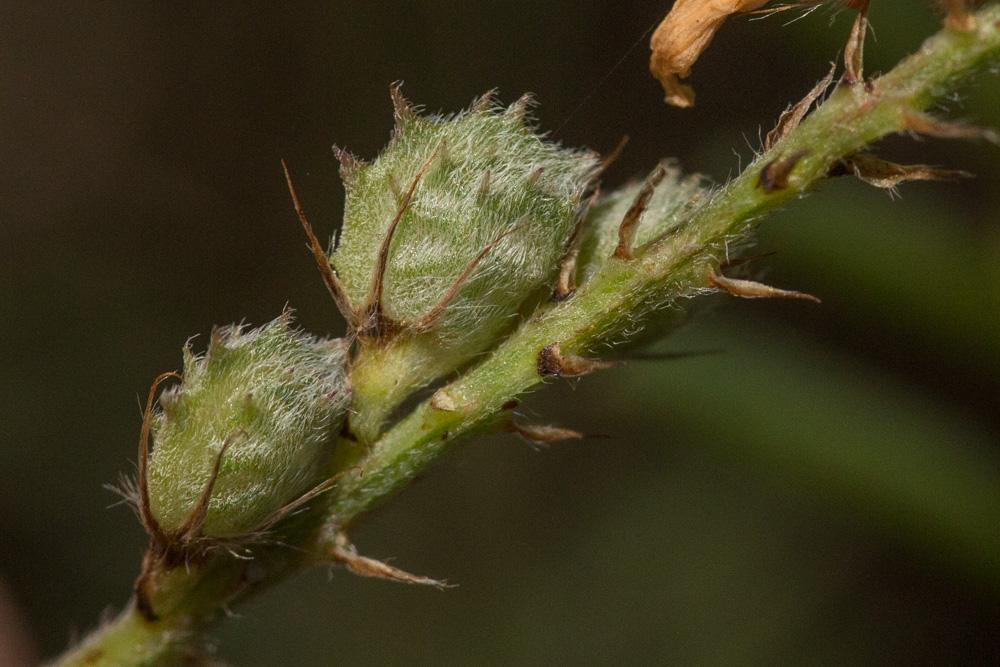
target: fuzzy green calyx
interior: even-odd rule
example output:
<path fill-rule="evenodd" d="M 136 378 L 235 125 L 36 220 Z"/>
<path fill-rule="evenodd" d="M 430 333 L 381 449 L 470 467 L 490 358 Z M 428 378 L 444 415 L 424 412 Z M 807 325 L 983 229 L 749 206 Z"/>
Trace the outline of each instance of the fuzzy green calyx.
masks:
<path fill-rule="evenodd" d="M 335 435 L 344 419 L 350 394 L 345 372 L 346 346 L 342 341 L 320 340 L 294 330 L 288 312 L 270 323 L 251 331 L 235 325 L 215 330 L 205 356 L 196 356 L 186 347 L 183 383 L 162 393 L 157 411 L 150 417 L 154 443 L 148 467 L 149 516 L 155 521 L 155 531 L 171 542 L 189 543 L 198 540 L 241 540 L 275 523 L 287 507 L 324 481 Z"/>
<path fill-rule="evenodd" d="M 396 110 L 397 125 L 391 142 L 375 162 L 345 170 L 346 199 L 343 230 L 331 258 L 349 301 L 359 309 L 368 304 L 379 252 L 391 223 L 403 207 L 406 190 L 420 175 L 411 200 L 406 204 L 392 238 L 385 266 L 380 306 L 384 316 L 404 328 L 426 317 L 481 251 L 493 244 L 431 328 L 453 347 L 483 348 L 524 300 L 551 277 L 574 226 L 581 197 L 597 169 L 597 158 L 591 152 L 565 149 L 542 139 L 524 122 L 525 101 L 503 110 L 483 104 L 453 116 L 420 116 L 408 109 Z"/>
<path fill-rule="evenodd" d="M 393 368 L 417 370 L 397 379 L 392 392 L 369 390 L 364 376 L 355 378 L 356 401 L 361 401 L 373 424 L 362 437 L 375 436 L 384 415 L 414 390 L 457 368 L 493 346 L 514 327 L 524 304 L 550 285 L 575 228 L 585 192 L 591 186 L 600 162 L 590 151 L 569 150 L 541 138 L 525 122 L 527 98 L 506 109 L 497 107 L 488 95 L 469 110 L 450 116 L 419 116 L 395 92 L 396 132 L 383 153 L 370 165 L 346 160 L 342 170 L 346 191 L 344 222 L 339 243 L 330 258 L 352 312 L 349 317 L 363 344 L 356 367 L 369 368 L 371 377 L 385 377 L 387 369 L 373 369 L 368 356 L 393 357 Z M 385 353 L 384 347 L 405 346 L 407 359 Z"/>

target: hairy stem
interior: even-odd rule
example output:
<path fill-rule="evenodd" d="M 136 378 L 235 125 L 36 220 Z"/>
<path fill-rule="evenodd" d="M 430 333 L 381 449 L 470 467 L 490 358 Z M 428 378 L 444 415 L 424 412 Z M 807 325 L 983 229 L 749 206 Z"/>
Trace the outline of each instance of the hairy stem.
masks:
<path fill-rule="evenodd" d="M 438 392 L 448 400 L 427 399 L 370 447 L 352 446 L 339 464 L 346 473 L 335 494 L 332 512 L 338 525 L 345 525 L 401 488 L 458 439 L 488 424 L 502 409 L 504 404 L 543 381 L 537 365 L 543 349 L 556 343 L 563 354 L 584 354 L 614 340 L 625 318 L 671 302 L 707 285 L 705 274 L 724 254 L 727 240 L 739 240 L 756 218 L 803 194 L 825 178 L 833 164 L 885 136 L 908 129 L 907 114 L 921 111 L 954 89 L 960 79 L 1000 53 L 1000 7 L 993 5 L 978 12 L 975 31 L 943 30 L 887 74 L 869 83 L 839 87 L 822 106 L 721 190 L 678 231 L 647 248 L 630 261 L 612 259 L 605 268 L 570 299 L 555 305 L 521 326 L 490 358 Z M 768 171 L 774 167 L 790 169 L 778 185 L 767 185 Z"/>
<path fill-rule="evenodd" d="M 312 562 L 311 554 L 279 544 L 269 544 L 254 550 L 254 559 L 236 558 L 227 550 L 217 551 L 197 562 L 168 563 L 150 550 L 143 564 L 143 573 L 136 585 L 137 593 L 131 604 L 114 619 L 100 627 L 52 664 L 61 666 L 114 667 L 118 666 L 195 664 L 207 642 L 206 632 L 227 615 L 232 607 L 260 591 L 281 581 Z M 292 519 L 293 529 L 307 535 L 314 534 L 319 523 L 321 506 Z"/>
<path fill-rule="evenodd" d="M 157 569 L 147 581 L 153 593 L 151 599 L 135 600 L 113 621 L 99 628 L 88 638 L 61 658 L 56 664 L 65 666 L 130 665 L 150 665 L 180 663 L 201 644 L 203 631 L 216 622 L 223 612 L 223 606 L 237 587 L 242 566 L 217 557 L 207 563 L 167 570 Z M 151 601 L 155 606 L 155 617 L 148 612 Z"/>
<path fill-rule="evenodd" d="M 741 239 L 757 217 L 792 200 L 825 178 L 832 164 L 886 135 L 907 129 L 907 113 L 921 110 L 953 89 L 958 80 L 1000 52 L 1000 7 L 993 4 L 976 14 L 974 32 L 945 29 L 886 75 L 870 83 L 838 88 L 829 100 L 694 213 L 678 231 L 635 253 L 634 259 L 613 259 L 568 300 L 550 306 L 522 325 L 489 358 L 421 404 L 370 446 L 342 440 L 336 467 L 344 473 L 330 497 L 330 508 L 316 507 L 298 529 L 300 547 L 312 540 L 312 553 L 276 545 L 255 550 L 252 562 L 222 552 L 198 564 L 154 565 L 147 573 L 147 594 L 56 662 L 61 665 L 142 665 L 177 664 L 198 650 L 203 633 L 223 616 L 227 606 L 294 573 L 322 550 L 335 532 L 403 487 L 457 440 L 489 426 L 507 402 L 544 381 L 538 363 L 544 349 L 564 356 L 589 354 L 617 339 L 630 320 L 708 287 L 706 276 L 725 254 L 726 242 Z M 324 508 L 332 512 L 333 520 L 320 530 L 316 520 Z"/>

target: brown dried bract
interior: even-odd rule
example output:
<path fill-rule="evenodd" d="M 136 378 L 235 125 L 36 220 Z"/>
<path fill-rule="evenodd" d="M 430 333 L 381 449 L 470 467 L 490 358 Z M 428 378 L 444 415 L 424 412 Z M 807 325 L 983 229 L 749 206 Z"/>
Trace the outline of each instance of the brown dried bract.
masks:
<path fill-rule="evenodd" d="M 836 69 L 836 64 L 833 64 L 828 74 L 816 84 L 814 88 L 808 92 L 804 98 L 794 105 L 785 110 L 781 115 L 776 125 L 766 136 L 764 143 L 764 151 L 769 150 L 790 132 L 797 128 L 815 102 L 822 96 L 832 83 Z"/>
<path fill-rule="evenodd" d="M 384 315 L 382 300 L 385 274 L 387 269 L 390 247 L 396 230 L 402 218 L 412 201 L 420 181 L 432 164 L 442 153 L 444 146 L 442 145 L 437 148 L 418 170 L 402 198 L 395 214 L 390 222 L 379 249 L 365 304 L 361 310 L 362 316 L 356 317 L 358 333 L 363 337 L 376 338 L 388 337 L 395 332 L 396 325 Z M 404 112 L 397 106 L 396 111 L 397 115 Z"/>
<path fill-rule="evenodd" d="M 864 45 L 868 24 L 867 16 L 869 5 L 869 0 L 863 0 L 851 4 L 859 10 L 845 48 L 844 59 L 846 69 L 843 81 L 848 85 L 863 81 L 863 61 Z"/>
<path fill-rule="evenodd" d="M 360 555 L 344 533 L 338 533 L 330 553 L 332 559 L 342 564 L 351 572 L 359 576 L 378 578 L 401 583 L 432 586 L 443 590 L 450 587 L 446 582 L 424 576 L 414 575 L 381 561 Z"/>
<path fill-rule="evenodd" d="M 633 241 L 638 228 L 638 224 L 642 215 L 645 211 L 656 187 L 663 181 L 667 172 L 665 167 L 660 163 L 650 175 L 628 210 L 625 214 L 619 228 L 619 242 L 613 254 L 616 259 L 629 260 L 634 259 L 633 248 Z"/>
<path fill-rule="evenodd" d="M 581 439 L 585 437 L 583 433 L 572 429 L 565 428 L 548 425 L 538 425 L 522 424 L 512 420 L 506 424 L 507 430 L 518 435 L 532 443 L 541 444 L 576 439 Z"/>
<path fill-rule="evenodd" d="M 929 114 L 917 111 L 905 111 L 903 115 L 904 128 L 912 132 L 922 135 L 946 139 L 984 140 L 994 144 L 1000 145 L 1000 134 L 993 130 L 963 123 L 944 121 L 936 118 Z"/>
<path fill-rule="evenodd" d="M 785 290 L 773 287 L 754 281 L 728 278 L 714 271 L 710 271 L 708 275 L 709 284 L 725 291 L 733 296 L 750 299 L 763 298 L 777 298 L 807 300 L 816 303 L 821 303 L 820 299 L 810 294 L 797 291 Z"/>
<path fill-rule="evenodd" d="M 568 299 L 576 291 L 575 278 L 576 264 L 579 256 L 585 228 L 590 211 L 595 202 L 599 199 L 601 192 L 600 186 L 597 185 L 584 205 L 579 212 L 574 230 L 567 245 L 567 249 L 559 264 L 559 274 L 556 287 L 553 291 L 552 301 L 562 301 Z"/>
<path fill-rule="evenodd" d="M 752 11 L 764 5 L 769 0 L 677 0 L 671 10 L 655 31 L 651 39 L 650 71 L 660 82 L 664 90 L 666 103 L 684 108 L 694 105 L 694 91 L 690 86 L 681 83 L 679 79 L 688 77 L 692 66 L 707 47 L 727 17 L 735 13 Z"/>
<path fill-rule="evenodd" d="M 929 180 L 953 180 L 972 177 L 971 173 L 960 170 L 943 169 L 921 164 L 911 165 L 901 165 L 881 159 L 869 154 L 858 154 L 844 160 L 845 167 L 859 179 L 873 186 L 886 189 L 893 189 L 901 183 L 906 181 Z"/>
<path fill-rule="evenodd" d="M 338 310 L 352 328 L 356 325 L 356 315 L 333 269 L 325 252 L 303 210 L 295 189 L 286 163 L 283 159 L 281 163 L 295 211 L 307 237 L 309 248 L 326 287 Z M 348 174 L 356 168 L 357 161 L 347 153 L 335 147 L 335 151 L 341 164 L 342 173 Z"/>

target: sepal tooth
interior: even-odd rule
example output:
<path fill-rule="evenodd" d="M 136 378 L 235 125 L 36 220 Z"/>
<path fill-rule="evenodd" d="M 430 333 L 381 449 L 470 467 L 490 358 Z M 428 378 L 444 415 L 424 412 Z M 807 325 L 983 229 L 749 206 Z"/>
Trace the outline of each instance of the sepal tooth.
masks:
<path fill-rule="evenodd" d="M 531 94 L 527 93 L 522 96 L 508 108 L 505 114 L 508 118 L 514 121 L 521 126 L 525 125 L 531 109 L 535 103 L 534 97 Z"/>
<path fill-rule="evenodd" d="M 397 131 L 402 129 L 409 123 L 417 119 L 418 115 L 413 105 L 405 97 L 402 93 L 402 81 L 397 81 L 390 86 L 390 96 L 394 111 L 394 118 Z"/>
<path fill-rule="evenodd" d="M 490 112 L 496 109 L 498 104 L 497 97 L 498 93 L 497 89 L 491 89 L 476 99 L 476 100 L 473 104 L 472 109 L 477 112 L 484 113 Z"/>
<path fill-rule="evenodd" d="M 339 172 L 342 181 L 346 187 L 350 187 L 357 179 L 359 173 L 368 165 L 346 150 L 337 145 L 333 145 L 332 149 L 339 164 Z"/>

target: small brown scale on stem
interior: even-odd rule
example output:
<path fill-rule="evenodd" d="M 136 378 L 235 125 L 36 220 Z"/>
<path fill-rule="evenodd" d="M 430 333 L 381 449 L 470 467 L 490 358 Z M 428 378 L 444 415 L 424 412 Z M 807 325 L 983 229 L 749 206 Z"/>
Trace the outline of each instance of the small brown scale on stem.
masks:
<path fill-rule="evenodd" d="M 770 193 L 787 188 L 789 184 L 789 176 L 798 162 L 808 154 L 808 150 L 800 150 L 786 157 L 777 158 L 766 164 L 759 174 L 757 186 L 766 193 Z"/>
<path fill-rule="evenodd" d="M 539 375 L 555 377 L 580 377 L 596 371 L 617 367 L 620 363 L 613 361 L 597 360 L 569 354 L 563 354 L 558 343 L 553 343 L 542 348 L 539 354 L 536 366 Z"/>
<path fill-rule="evenodd" d="M 976 26 L 975 21 L 972 15 L 972 11 L 978 6 L 982 4 L 981 0 L 943 0 L 942 4 L 945 6 L 946 12 L 945 26 L 950 29 L 965 32 L 970 32 L 974 30 Z"/>

